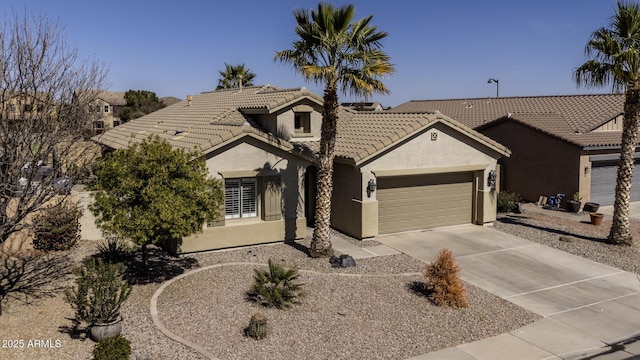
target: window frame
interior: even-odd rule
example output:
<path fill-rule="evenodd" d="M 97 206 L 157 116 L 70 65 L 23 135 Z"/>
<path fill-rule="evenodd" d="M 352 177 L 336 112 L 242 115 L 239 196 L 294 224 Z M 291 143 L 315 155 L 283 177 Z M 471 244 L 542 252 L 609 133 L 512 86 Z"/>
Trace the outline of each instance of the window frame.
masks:
<path fill-rule="evenodd" d="M 294 135 L 310 134 L 311 132 L 311 113 L 307 112 L 294 112 Z"/>
<path fill-rule="evenodd" d="M 258 188 L 258 182 L 256 177 L 242 177 L 240 178 L 233 178 L 225 179 L 225 212 L 224 216 L 225 220 L 243 219 L 250 218 L 256 218 L 259 216 L 258 211 L 258 201 L 259 197 Z"/>

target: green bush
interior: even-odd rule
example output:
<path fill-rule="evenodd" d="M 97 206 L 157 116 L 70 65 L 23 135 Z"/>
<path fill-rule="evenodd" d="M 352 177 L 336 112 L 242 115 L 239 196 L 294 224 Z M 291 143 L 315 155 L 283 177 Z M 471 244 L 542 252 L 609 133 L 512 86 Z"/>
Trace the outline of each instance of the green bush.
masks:
<path fill-rule="evenodd" d="M 275 262 L 270 259 L 268 261 L 268 271 L 264 271 L 254 270 L 254 284 L 249 294 L 251 299 L 268 307 L 286 308 L 303 296 L 302 289 L 303 284 L 295 282 L 299 276 L 297 268 L 286 268 L 281 264 Z"/>
<path fill-rule="evenodd" d="M 268 330 L 267 322 L 267 318 L 263 313 L 257 312 L 252 315 L 249 325 L 245 330 L 245 334 L 248 336 L 258 340 L 266 337 Z"/>
<path fill-rule="evenodd" d="M 498 192 L 497 207 L 497 211 L 501 213 L 513 212 L 518 209 L 518 204 L 521 200 L 520 195 L 506 191 Z"/>
<path fill-rule="evenodd" d="M 105 262 L 102 259 L 88 258 L 80 269 L 76 270 L 78 277 L 76 280 L 76 287 L 66 291 L 65 296 L 65 301 L 71 305 L 76 312 L 76 318 L 81 321 L 85 321 L 89 323 L 107 323 L 112 322 L 118 319 L 120 315 L 120 308 L 131 292 L 131 286 L 122 278 L 123 264 L 113 264 Z"/>
<path fill-rule="evenodd" d="M 115 236 L 109 236 L 104 241 L 97 243 L 98 256 L 105 261 L 113 263 L 120 262 L 124 260 L 131 255 L 132 251 L 131 247 L 123 240 Z"/>
<path fill-rule="evenodd" d="M 130 341 L 118 334 L 117 336 L 104 339 L 99 341 L 94 347 L 93 354 L 95 360 L 128 360 L 131 353 Z"/>
<path fill-rule="evenodd" d="M 67 250 L 74 246 L 80 237 L 80 224 L 79 219 L 83 214 L 77 206 L 68 201 L 49 206 L 34 216 L 33 222 L 34 226 L 34 235 L 33 244 L 34 248 L 41 250 L 52 251 Z"/>

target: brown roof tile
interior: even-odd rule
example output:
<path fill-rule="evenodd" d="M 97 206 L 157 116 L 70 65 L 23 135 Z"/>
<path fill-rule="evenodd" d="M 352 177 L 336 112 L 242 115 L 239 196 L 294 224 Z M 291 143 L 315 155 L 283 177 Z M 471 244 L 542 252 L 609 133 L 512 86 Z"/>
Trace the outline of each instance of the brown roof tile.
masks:
<path fill-rule="evenodd" d="M 150 135 L 155 134 L 167 140 L 172 146 L 187 149 L 197 147 L 205 153 L 239 137 L 249 135 L 275 144 L 286 149 L 293 149 L 294 144 L 305 148 L 305 155 L 310 156 L 317 152 L 319 147 L 317 142 L 302 142 L 290 143 L 283 140 L 279 140 L 255 127 L 250 117 L 242 112 L 271 112 L 303 98 L 308 98 L 321 104 L 322 98 L 304 88 L 288 89 L 279 89 L 269 85 L 258 87 L 249 87 L 242 90 L 221 90 L 194 95 L 191 103 L 185 100 L 111 129 L 93 139 L 116 149 L 128 146 L 131 141 L 140 141 Z M 508 154 L 508 150 L 503 146 L 449 118 L 433 113 L 360 112 L 340 107 L 337 126 L 336 155 L 343 158 L 351 159 L 357 164 L 381 152 L 405 138 L 422 130 L 426 126 L 436 121 L 443 121 L 462 132 L 483 142 L 500 152 Z"/>
<path fill-rule="evenodd" d="M 96 97 L 103 100 L 111 105 L 126 105 L 125 92 L 109 92 L 106 91 L 98 93 Z"/>
<path fill-rule="evenodd" d="M 344 108 L 340 108 L 339 112 L 338 129 L 336 144 L 336 156 L 352 159 L 358 164 L 423 129 L 428 125 L 437 121 L 442 121 L 462 132 L 481 141 L 503 153 L 508 154 L 508 149 L 485 136 L 451 119 L 438 114 L 428 113 L 373 112 L 359 112 Z"/>
<path fill-rule="evenodd" d="M 400 105 L 390 110 L 416 113 L 438 111 L 451 117 L 472 128 L 479 128 L 497 119 L 506 118 L 514 119 L 555 136 L 584 146 L 611 145 L 611 141 L 615 144 L 619 144 L 620 132 L 589 132 L 593 129 L 618 115 L 623 111 L 624 103 L 624 94 L 594 94 L 587 95 L 542 96 L 520 97 L 488 98 L 433 100 L 415 100 Z"/>

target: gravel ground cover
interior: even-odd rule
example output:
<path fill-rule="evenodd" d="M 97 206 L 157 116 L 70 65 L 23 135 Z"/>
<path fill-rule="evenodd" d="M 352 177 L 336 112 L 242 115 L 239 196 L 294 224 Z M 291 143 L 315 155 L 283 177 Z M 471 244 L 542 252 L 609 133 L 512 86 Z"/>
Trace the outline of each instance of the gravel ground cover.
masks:
<path fill-rule="evenodd" d="M 508 233 L 580 256 L 627 271 L 640 274 L 640 248 L 637 244 L 640 238 L 640 222 L 632 219 L 631 226 L 633 237 L 636 241 L 636 246 L 623 246 L 607 244 L 606 240 L 611 227 L 611 220 L 604 220 L 600 226 L 594 226 L 587 222 L 562 218 L 553 215 L 553 211 L 549 211 L 549 214 L 530 211 L 525 206 L 523 214 L 499 214 L 498 219 L 494 225 L 495 229 Z M 528 207 L 534 205 L 528 203 Z"/>
<path fill-rule="evenodd" d="M 367 359 L 400 359 L 495 335 L 521 327 L 536 320 L 537 316 L 471 285 L 466 284 L 471 307 L 460 310 L 444 309 L 433 306 L 419 290 L 424 279 L 420 273 L 424 264 L 406 255 L 396 255 L 357 260 L 356 268 L 332 269 L 327 259 L 311 259 L 303 252 L 309 244 L 309 239 L 291 244 L 276 244 L 189 255 L 177 258 L 159 255 L 160 260 L 153 263 L 152 276 L 137 282 L 131 295 L 122 308 L 123 322 L 123 335 L 131 341 L 134 359 L 204 359 L 202 355 L 168 338 L 153 325 L 149 310 L 150 299 L 162 283 L 188 270 L 224 263 L 243 262 L 248 265 L 211 268 L 173 282 L 160 296 L 158 305 L 161 320 L 167 328 L 204 347 L 222 359 L 334 358 Z M 0 348 L 0 359 L 90 359 L 94 343 L 81 332 L 72 332 L 72 310 L 60 293 L 56 296 L 32 300 L 29 305 L 14 299 L 8 300 L 0 320 L 0 338 L 4 340 L 23 340 L 24 345 L 17 348 Z M 245 300 L 246 292 L 250 288 L 254 268 L 261 268 L 270 258 L 301 269 L 306 295 L 301 303 L 288 310 L 266 309 Z M 254 311 L 261 311 L 269 318 L 270 334 L 268 338 L 258 341 L 243 336 L 243 331 Z M 70 260 L 61 271 L 69 270 L 83 258 L 95 252 L 95 242 L 82 241 L 77 247 L 65 254 Z M 29 345 L 29 340 L 43 340 L 44 346 Z M 363 246 L 378 245 L 374 240 Z"/>
<path fill-rule="evenodd" d="M 192 269 L 233 262 L 249 263 L 245 265 L 214 267 L 171 283 L 159 297 L 160 319 L 168 329 L 202 346 L 222 359 L 335 358 L 400 359 L 487 337 L 515 329 L 538 319 L 535 315 L 466 283 L 471 307 L 463 310 L 442 309 L 432 305 L 414 286 L 424 280 L 419 274 L 423 264 L 405 255 L 397 255 L 358 260 L 355 268 L 335 269 L 324 259 L 310 259 L 304 252 L 309 240 L 292 244 L 277 244 L 189 255 L 178 258 L 163 256 L 154 265 L 153 276 L 136 284 L 132 294 L 123 307 L 124 325 L 123 333 L 132 343 L 134 359 L 203 359 L 202 355 L 168 338 L 154 327 L 149 312 L 149 301 L 158 288 L 169 279 Z M 94 344 L 81 333 L 71 332 L 73 311 L 59 295 L 38 299 L 28 298 L 30 304 L 12 298 L 5 302 L 0 320 L 0 336 L 4 346 L 0 348 L 0 359 L 90 359 Z M 605 242 L 611 223 L 606 220 L 599 226 L 526 210 L 523 214 L 501 214 L 495 224 L 496 229 L 625 270 L 640 274 L 639 248 L 609 245 Z M 255 268 L 262 268 L 269 258 L 303 269 L 301 279 L 306 285 L 306 295 L 302 303 L 288 310 L 266 309 L 244 300 Z M 269 319 L 270 335 L 259 342 L 242 335 L 250 317 L 256 311 L 262 311 Z M 83 241 L 74 249 L 61 255 L 61 272 L 68 271 L 85 257 L 95 252 L 95 242 Z M 640 240 L 640 222 L 632 220 L 633 237 Z M 345 237 L 347 241 L 364 246 L 379 245 L 376 241 L 359 242 Z M 7 348 L 9 340 L 23 341 L 17 348 Z"/>

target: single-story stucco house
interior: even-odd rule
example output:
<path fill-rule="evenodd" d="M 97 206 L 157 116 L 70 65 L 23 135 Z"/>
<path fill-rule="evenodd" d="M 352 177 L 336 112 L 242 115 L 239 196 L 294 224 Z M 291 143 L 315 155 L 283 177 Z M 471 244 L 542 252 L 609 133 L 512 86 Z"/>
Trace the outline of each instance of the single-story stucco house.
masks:
<path fill-rule="evenodd" d="M 202 232 L 167 245 L 171 252 L 180 253 L 304 238 L 307 226 L 313 226 L 317 158 L 322 112 L 322 98 L 304 88 L 283 89 L 266 85 L 246 88 L 205 92 L 109 130 L 93 139 L 108 148 L 119 149 L 155 133 L 176 148 L 190 149 L 197 147 L 205 156 L 210 175 L 224 181 L 226 198 L 224 217 L 205 225 Z M 448 117 L 438 113 L 411 114 L 387 112 L 360 112 L 340 107 L 332 203 L 332 228 L 358 238 L 369 238 L 380 234 L 466 223 L 483 224 L 496 219 L 496 193 L 493 184 L 498 159 L 510 154 L 506 147 Z"/>
<path fill-rule="evenodd" d="M 576 191 L 582 198 L 582 203 L 589 201 L 605 205 L 613 204 L 617 166 L 620 150 L 624 94 L 594 94 L 589 95 L 540 96 L 435 100 L 415 100 L 397 106 L 391 111 L 413 113 L 439 111 L 474 129 L 508 147 L 512 152 L 511 157 L 501 159 L 501 188 L 520 194 L 525 200 L 536 201 L 541 197 L 563 192 L 569 200 Z M 640 181 L 633 181 L 631 201 L 640 201 Z M 636 162 L 634 174 L 640 174 L 640 162 Z M 640 151 L 636 150 L 636 159 L 640 160 Z"/>

